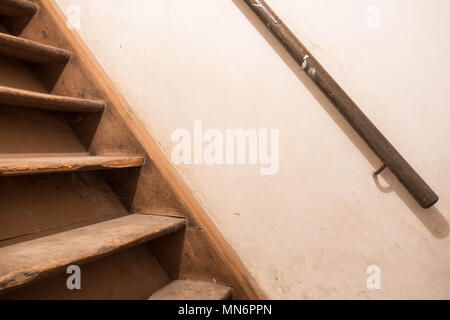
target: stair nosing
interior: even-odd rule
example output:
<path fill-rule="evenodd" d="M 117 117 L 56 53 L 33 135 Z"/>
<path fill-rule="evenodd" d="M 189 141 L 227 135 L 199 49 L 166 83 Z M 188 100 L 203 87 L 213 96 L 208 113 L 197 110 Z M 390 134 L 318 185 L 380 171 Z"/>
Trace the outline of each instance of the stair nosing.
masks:
<path fill-rule="evenodd" d="M 71 55 L 69 51 L 52 46 L 51 46 L 38 42 L 3 33 L 0 33 L 0 56 L 6 58 L 40 64 L 55 63 L 66 63 L 70 59 Z M 17 56 L 17 52 L 23 52 L 40 57 L 44 57 L 47 59 L 39 61 L 35 59 L 25 58 Z M 16 54 L 10 54 L 3 52 L 2 47 L 11 49 L 16 51 Z"/>
<path fill-rule="evenodd" d="M 71 156 L 66 157 L 62 156 L 57 157 L 41 157 L 15 158 L 11 157 L 7 158 L 0 158 L 0 176 L 29 175 L 47 173 L 55 173 L 81 171 L 94 171 L 108 169 L 116 169 L 138 167 L 142 166 L 145 162 L 144 157 L 138 156 L 79 156 L 81 157 Z"/>
<path fill-rule="evenodd" d="M 0 6 L 11 8 L 20 12 L 22 13 L 17 15 L 12 15 L 4 12 L 0 13 L 1 16 L 9 17 L 13 18 L 26 17 L 30 17 L 34 15 L 37 11 L 38 9 L 37 5 L 29 1 L 21 0 L 3 0 Z"/>
<path fill-rule="evenodd" d="M 104 101 L 56 95 L 43 93 L 20 89 L 3 86 L 0 86 L 0 101 L 1 106 L 7 106 L 45 110 L 51 111 L 74 112 L 101 112 L 106 108 L 106 104 Z"/>

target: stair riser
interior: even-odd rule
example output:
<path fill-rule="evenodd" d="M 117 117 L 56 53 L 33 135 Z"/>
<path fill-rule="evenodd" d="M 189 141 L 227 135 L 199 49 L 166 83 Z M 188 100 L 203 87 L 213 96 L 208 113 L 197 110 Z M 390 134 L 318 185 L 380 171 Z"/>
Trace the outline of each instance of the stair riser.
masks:
<path fill-rule="evenodd" d="M 78 227 L 117 217 L 124 214 L 126 210 L 116 196 L 98 173 L 94 172 L 85 172 L 81 173 L 66 173 L 30 176 L 0 177 L 0 247 L 13 244 L 43 236 L 57 233 L 65 229 Z"/>
<path fill-rule="evenodd" d="M 65 116 L 55 113 L 13 108 L 14 107 L 0 107 L 0 153 L 4 158 L 8 154 L 26 155 L 33 154 L 87 154 L 87 150 L 73 131 Z"/>

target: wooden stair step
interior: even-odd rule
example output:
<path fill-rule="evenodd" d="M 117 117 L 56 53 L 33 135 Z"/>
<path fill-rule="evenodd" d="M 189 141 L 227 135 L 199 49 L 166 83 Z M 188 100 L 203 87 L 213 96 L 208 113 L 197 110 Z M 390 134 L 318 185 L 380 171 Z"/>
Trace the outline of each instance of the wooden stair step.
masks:
<path fill-rule="evenodd" d="M 231 299 L 232 293 L 232 288 L 225 286 L 212 283 L 186 280 L 176 280 L 154 293 L 148 300 L 227 300 Z"/>
<path fill-rule="evenodd" d="M 64 63 L 68 61 L 71 55 L 68 51 L 50 46 L 49 46 L 33 41 L 6 34 L 0 33 L 0 57 L 28 62 L 37 64 L 60 63 Z"/>
<path fill-rule="evenodd" d="M 88 226 L 2 248 L 0 248 L 0 291 L 15 288 L 43 278 L 72 264 L 80 264 L 99 259 L 108 254 L 132 247 L 185 228 L 185 219 L 139 214 L 133 214 L 124 217 Z"/>
<path fill-rule="evenodd" d="M 0 15 L 2 16 L 14 18 L 26 17 L 30 17 L 35 14 L 37 10 L 37 6 L 30 1 L 20 0 L 0 0 Z"/>
<path fill-rule="evenodd" d="M 0 158 L 0 176 L 27 175 L 45 173 L 69 172 L 78 171 L 90 171 L 106 169 L 113 169 L 139 167 L 144 164 L 144 157 L 118 156 L 82 156 L 80 157 L 47 157 L 25 158 Z"/>
<path fill-rule="evenodd" d="M 46 94 L 0 86 L 0 105 L 5 106 L 10 106 L 54 111 L 71 112 L 100 112 L 104 110 L 106 106 L 105 102 L 101 101 L 92 100 Z"/>

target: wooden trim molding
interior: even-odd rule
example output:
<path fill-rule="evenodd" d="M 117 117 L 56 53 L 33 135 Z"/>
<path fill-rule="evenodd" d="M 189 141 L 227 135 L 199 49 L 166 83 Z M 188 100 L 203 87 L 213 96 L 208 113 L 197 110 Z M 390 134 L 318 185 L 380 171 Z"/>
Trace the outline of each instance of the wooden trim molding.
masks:
<path fill-rule="evenodd" d="M 175 168 L 142 123 L 137 117 L 126 100 L 116 88 L 104 70 L 78 34 L 67 27 L 64 14 L 54 0 L 41 0 L 40 4 L 53 18 L 61 31 L 74 50 L 74 53 L 80 57 L 80 62 L 108 99 L 112 102 L 120 115 L 133 133 L 144 150 L 150 157 L 181 201 L 206 235 L 210 243 L 220 256 L 229 269 L 249 299 L 267 299 L 266 295 L 258 285 L 239 257 L 220 232 L 198 200 L 195 195 L 183 181 Z"/>

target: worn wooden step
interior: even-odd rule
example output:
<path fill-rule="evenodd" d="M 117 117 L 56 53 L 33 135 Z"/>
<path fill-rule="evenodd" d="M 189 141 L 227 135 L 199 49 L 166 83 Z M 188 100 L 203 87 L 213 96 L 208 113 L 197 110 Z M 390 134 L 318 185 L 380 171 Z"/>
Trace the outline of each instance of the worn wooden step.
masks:
<path fill-rule="evenodd" d="M 149 250 L 148 245 L 146 243 L 105 256 L 100 259 L 86 263 L 81 266 L 81 290 L 68 290 L 66 285 L 69 275 L 65 272 L 57 273 L 46 278 L 9 292 L 0 294 L 0 303 L 5 300 L 146 300 L 150 294 L 170 282 L 167 274 L 155 255 Z"/>
<path fill-rule="evenodd" d="M 0 57 L 22 61 L 37 64 L 60 63 L 64 63 L 68 61 L 71 55 L 69 51 L 49 46 L 33 41 L 6 34 L 0 33 Z"/>
<path fill-rule="evenodd" d="M 103 111 L 106 105 L 105 102 L 101 101 L 92 100 L 46 94 L 30 91 L 0 86 L 0 106 L 10 106 L 36 109 L 53 111 L 72 112 L 99 112 Z"/>
<path fill-rule="evenodd" d="M 20 0 L 0 0 L 0 16 L 15 18 L 27 17 L 31 17 L 35 14 L 37 10 L 37 6 L 30 1 Z"/>
<path fill-rule="evenodd" d="M 80 171 L 89 171 L 107 169 L 113 169 L 139 167 L 144 164 L 144 159 L 141 157 L 117 156 L 82 156 L 80 157 L 50 157 L 28 158 L 0 158 L 0 176 L 27 175 L 45 173 L 67 172 Z"/>
<path fill-rule="evenodd" d="M 79 264 L 98 259 L 108 254 L 147 242 L 156 238 L 181 230 L 185 227 L 185 221 L 181 219 L 160 216 L 133 214 L 124 217 L 61 233 L 38 239 L 6 247 L 0 249 L 0 291 L 15 288 L 43 278 L 72 264 Z"/>
<path fill-rule="evenodd" d="M 212 283 L 184 280 L 176 280 L 154 293 L 148 300 L 227 300 L 231 299 L 232 293 L 232 288 Z"/>

